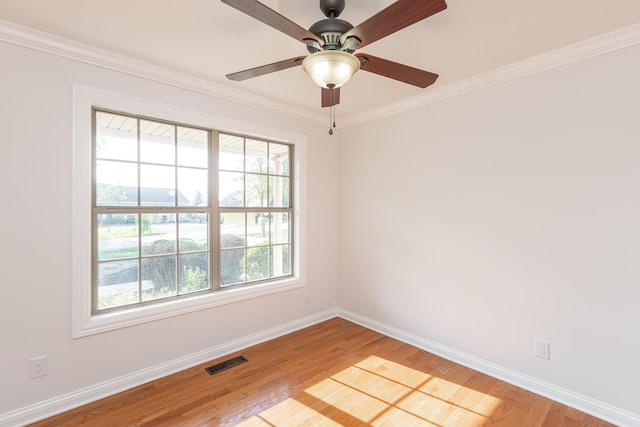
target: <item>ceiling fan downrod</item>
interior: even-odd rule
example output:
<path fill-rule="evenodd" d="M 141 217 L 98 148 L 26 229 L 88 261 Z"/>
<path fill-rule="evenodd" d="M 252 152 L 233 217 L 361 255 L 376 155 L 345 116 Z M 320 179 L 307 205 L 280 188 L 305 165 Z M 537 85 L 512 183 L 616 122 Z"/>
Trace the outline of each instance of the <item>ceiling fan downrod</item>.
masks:
<path fill-rule="evenodd" d="M 320 8 L 324 15 L 331 19 L 338 17 L 341 14 L 345 7 L 345 0 L 320 0 Z"/>

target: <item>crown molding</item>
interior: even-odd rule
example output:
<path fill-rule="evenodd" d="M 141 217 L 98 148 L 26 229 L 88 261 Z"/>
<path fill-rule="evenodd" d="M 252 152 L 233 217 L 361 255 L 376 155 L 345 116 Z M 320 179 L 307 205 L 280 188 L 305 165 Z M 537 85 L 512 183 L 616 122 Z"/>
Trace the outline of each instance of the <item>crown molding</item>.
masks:
<path fill-rule="evenodd" d="M 86 45 L 6 21 L 0 19 L 0 40 L 9 43 L 41 51 L 150 80 L 282 115 L 314 124 L 322 125 L 327 121 L 324 115 L 234 88 L 118 54 Z M 640 43 L 640 23 L 540 55 L 445 86 L 431 89 L 422 94 L 341 118 L 341 129 L 375 120 L 509 81 L 604 54 Z"/>
<path fill-rule="evenodd" d="M 317 124 L 324 124 L 327 120 L 323 115 L 278 101 L 234 88 L 167 68 L 101 49 L 19 25 L 0 19 L 0 41 L 44 52 L 138 77 L 233 102 L 266 111 Z"/>
<path fill-rule="evenodd" d="M 579 61 L 635 45 L 640 43 L 640 23 L 630 26 L 540 55 L 479 75 L 441 87 L 434 88 L 418 95 L 380 107 L 361 112 L 341 119 L 341 127 L 344 128 L 375 120 L 478 90 Z"/>

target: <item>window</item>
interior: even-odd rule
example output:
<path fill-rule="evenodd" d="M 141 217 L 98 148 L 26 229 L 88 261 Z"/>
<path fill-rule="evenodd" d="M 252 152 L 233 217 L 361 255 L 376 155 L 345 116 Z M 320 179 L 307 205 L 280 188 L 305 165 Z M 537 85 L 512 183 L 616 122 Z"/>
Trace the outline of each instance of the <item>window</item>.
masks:
<path fill-rule="evenodd" d="M 306 168 L 307 138 L 304 134 L 196 110 L 81 85 L 73 84 L 74 112 L 72 150 L 72 232 L 71 241 L 72 335 L 74 339 L 210 308 L 305 287 L 306 221 Z M 109 153 L 102 140 L 96 141 L 98 132 L 94 116 L 99 112 L 136 126 L 134 139 L 131 128 L 118 140 L 123 144 L 129 134 L 132 153 L 114 146 Z M 141 298 L 152 284 L 142 281 L 143 263 L 175 268 L 161 298 Z M 107 276 L 109 268 L 118 269 L 116 261 L 128 261 L 135 265 L 133 270 L 120 269 L 130 277 L 110 276 L 103 294 L 109 289 L 112 302 L 97 309 L 98 262 Z M 115 232 L 118 225 L 128 234 L 129 253 L 98 251 L 98 226 L 112 219 L 112 239 L 102 238 L 113 250 L 118 238 Z M 160 171 L 162 182 L 157 188 L 175 187 L 174 197 L 168 201 L 156 194 L 143 192 L 153 171 Z M 137 190 L 105 190 L 109 185 L 126 187 L 127 168 L 140 170 L 133 181 Z M 124 294 L 116 295 L 119 288 L 135 287 L 138 295 L 133 302 L 114 303 L 125 298 Z M 99 200 L 97 188 L 98 160 L 103 174 L 111 166 L 118 166 L 118 175 L 102 175 Z M 150 248 L 149 239 L 159 240 L 160 232 L 170 241 L 169 248 Z M 188 175 L 202 175 L 209 174 L 201 188 L 192 186 Z M 254 179 L 268 182 L 265 193 L 264 186 L 250 186 Z M 115 130 L 101 122 L 105 137 Z M 238 157 L 241 150 L 243 167 L 229 159 Z M 243 238 L 229 243 L 228 233 Z M 230 193 L 242 187 L 242 199 Z M 261 150 L 253 150 L 254 142 L 263 143 Z M 263 158 L 257 167 L 251 156 Z M 244 226 L 232 215 L 244 217 Z M 158 128 L 148 127 L 145 134 L 145 122 L 149 122 Z M 97 215 L 121 215 L 106 218 Z M 221 172 L 237 173 L 233 177 Z M 134 275 L 137 262 L 138 278 Z M 230 146 L 224 142 L 237 141 Z"/>
<path fill-rule="evenodd" d="M 100 109 L 93 109 L 92 259 L 91 312 L 95 315 L 239 287 L 282 279 L 293 275 L 293 210 L 292 171 L 293 145 L 285 143 L 223 133 L 215 130 Z"/>

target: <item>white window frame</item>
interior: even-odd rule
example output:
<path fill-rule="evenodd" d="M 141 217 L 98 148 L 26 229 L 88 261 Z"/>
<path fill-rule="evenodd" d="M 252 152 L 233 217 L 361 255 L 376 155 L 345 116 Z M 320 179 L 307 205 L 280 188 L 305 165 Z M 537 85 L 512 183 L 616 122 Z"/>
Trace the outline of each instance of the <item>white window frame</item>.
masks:
<path fill-rule="evenodd" d="M 146 100 L 77 84 L 73 87 L 74 109 L 72 156 L 72 284 L 72 338 L 78 338 L 223 305 L 294 289 L 305 286 L 306 224 L 306 165 L 307 139 L 305 135 L 285 130 L 268 127 L 225 117 Z M 92 107 L 150 117 L 228 132 L 290 143 L 295 146 L 293 162 L 294 204 L 294 228 L 293 232 L 294 250 L 293 276 L 268 282 L 228 288 L 183 299 L 177 299 L 92 315 L 91 292 L 91 279 L 92 253 L 91 249 L 92 223 L 91 218 L 92 148 L 91 115 Z"/>

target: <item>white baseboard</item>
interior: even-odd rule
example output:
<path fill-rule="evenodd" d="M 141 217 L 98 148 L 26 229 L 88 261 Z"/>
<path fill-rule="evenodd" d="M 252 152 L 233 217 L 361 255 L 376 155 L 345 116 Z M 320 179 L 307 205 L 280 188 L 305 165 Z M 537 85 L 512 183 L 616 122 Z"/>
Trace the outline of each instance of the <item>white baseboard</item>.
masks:
<path fill-rule="evenodd" d="M 281 336 L 337 316 L 337 310 L 328 310 L 232 341 L 126 375 L 110 380 L 9 412 L 0 415 L 0 427 L 9 427 L 22 426 L 60 413 L 163 377 L 249 347 Z"/>
<path fill-rule="evenodd" d="M 530 391 L 615 424 L 621 427 L 640 427 L 640 416 L 568 390 L 509 369 L 379 322 L 342 309 L 335 309 L 322 312 L 220 345 L 117 378 L 97 384 L 0 415 L 0 427 L 12 427 L 25 425 L 83 405 L 94 401 L 206 362 L 338 316 L 350 321 L 462 365 Z"/>
<path fill-rule="evenodd" d="M 555 385 L 498 365 L 396 328 L 362 316 L 349 311 L 340 309 L 337 315 L 345 319 L 403 342 L 437 355 L 451 361 L 483 373 L 540 395 L 622 427 L 640 427 L 640 414 L 635 414 L 571 391 Z"/>

